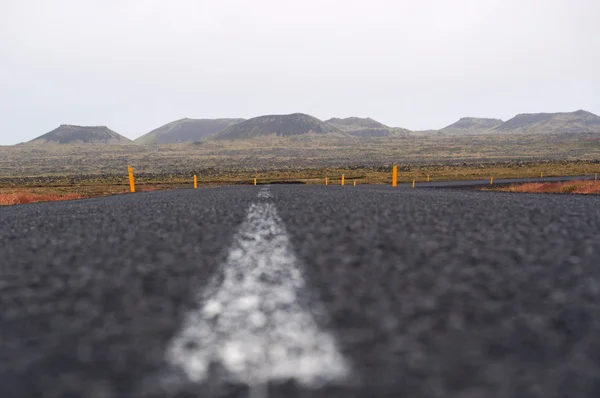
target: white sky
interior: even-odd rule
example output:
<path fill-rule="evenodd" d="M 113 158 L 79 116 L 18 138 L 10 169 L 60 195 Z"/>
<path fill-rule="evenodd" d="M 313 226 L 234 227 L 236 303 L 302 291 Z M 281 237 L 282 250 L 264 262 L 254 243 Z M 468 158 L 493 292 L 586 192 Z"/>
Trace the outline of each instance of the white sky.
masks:
<path fill-rule="evenodd" d="M 368 116 L 387 124 L 416 130 L 441 128 L 464 116 L 509 118 L 518 113 L 587 110 L 600 114 L 600 0 L 160 0 L 0 0 L 0 145 L 30 140 L 63 124 L 106 125 L 131 139 L 178 118 L 251 117 L 266 114 L 302 112 L 324 119 L 331 117 Z"/>

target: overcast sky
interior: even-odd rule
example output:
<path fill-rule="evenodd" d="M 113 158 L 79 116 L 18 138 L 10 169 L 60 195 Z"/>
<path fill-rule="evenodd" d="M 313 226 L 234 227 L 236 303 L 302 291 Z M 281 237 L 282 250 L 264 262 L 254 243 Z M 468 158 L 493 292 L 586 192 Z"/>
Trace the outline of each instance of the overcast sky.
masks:
<path fill-rule="evenodd" d="M 441 128 L 464 116 L 509 118 L 518 113 L 587 110 L 600 114 L 600 0 L 159 0 L 0 0 L 0 145 L 28 141 L 63 124 L 104 125 L 132 139 L 168 122 L 181 118 L 251 117 L 266 114 L 302 112 L 324 119 L 332 117 L 368 116 L 387 124 L 416 130 Z"/>

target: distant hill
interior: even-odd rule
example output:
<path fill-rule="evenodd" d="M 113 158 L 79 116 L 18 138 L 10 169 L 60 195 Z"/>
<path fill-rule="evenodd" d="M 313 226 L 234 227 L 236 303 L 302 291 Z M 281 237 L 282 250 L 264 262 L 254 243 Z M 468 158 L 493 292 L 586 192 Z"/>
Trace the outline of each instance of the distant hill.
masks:
<path fill-rule="evenodd" d="M 349 118 L 332 118 L 324 122 L 328 124 L 348 133 L 350 135 L 360 137 L 405 137 L 409 135 L 410 130 L 399 128 L 392 128 L 371 118 L 347 117 Z"/>
<path fill-rule="evenodd" d="M 526 114 L 520 114 L 496 127 L 492 130 L 499 132 L 514 133 L 548 134 L 553 133 L 571 133 L 594 132 L 600 133 L 600 117 L 592 113 L 582 110 L 568 113 L 548 113 Z"/>
<path fill-rule="evenodd" d="M 328 134 L 345 135 L 342 130 L 334 126 L 328 124 L 312 116 L 300 113 L 286 115 L 271 115 L 256 117 L 234 125 L 223 131 L 213 136 L 214 139 L 244 139 L 262 136 L 274 135 L 281 136 L 293 136 L 311 133 L 318 134 Z"/>
<path fill-rule="evenodd" d="M 352 136 L 359 137 L 369 138 L 370 137 L 408 137 L 412 131 L 406 129 L 400 128 L 394 128 L 388 127 L 386 128 L 369 128 L 346 131 L 346 133 Z"/>
<path fill-rule="evenodd" d="M 167 124 L 156 129 L 136 139 L 135 142 L 141 144 L 162 144 L 184 142 L 190 142 L 197 141 L 224 130 L 233 125 L 244 121 L 246 119 L 236 118 L 210 119 L 194 119 L 184 118 Z"/>
<path fill-rule="evenodd" d="M 59 127 L 33 140 L 29 141 L 31 143 L 47 143 L 70 144 L 78 144 L 82 143 L 89 144 L 118 144 L 131 143 L 132 141 L 111 130 L 105 126 L 87 126 L 65 125 L 60 125 Z"/>
<path fill-rule="evenodd" d="M 335 126 L 343 130 L 347 131 L 368 128 L 387 128 L 389 127 L 377 121 L 370 118 L 349 117 L 347 118 L 332 118 L 324 122 Z"/>
<path fill-rule="evenodd" d="M 503 123 L 502 119 L 485 118 L 463 117 L 456 122 L 440 130 L 440 132 L 447 134 L 473 134 L 484 133 L 493 128 Z"/>

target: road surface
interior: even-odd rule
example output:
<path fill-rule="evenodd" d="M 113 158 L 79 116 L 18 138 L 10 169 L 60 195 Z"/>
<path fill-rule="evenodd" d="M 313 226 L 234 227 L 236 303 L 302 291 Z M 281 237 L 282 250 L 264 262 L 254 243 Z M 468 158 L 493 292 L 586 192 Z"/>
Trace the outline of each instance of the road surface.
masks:
<path fill-rule="evenodd" d="M 397 189 L 387 186 L 281 186 L 233 187 L 141 193 L 67 202 L 0 207 L 0 396 L 5 397 L 445 397 L 600 397 L 600 197 L 522 194 L 450 189 Z"/>

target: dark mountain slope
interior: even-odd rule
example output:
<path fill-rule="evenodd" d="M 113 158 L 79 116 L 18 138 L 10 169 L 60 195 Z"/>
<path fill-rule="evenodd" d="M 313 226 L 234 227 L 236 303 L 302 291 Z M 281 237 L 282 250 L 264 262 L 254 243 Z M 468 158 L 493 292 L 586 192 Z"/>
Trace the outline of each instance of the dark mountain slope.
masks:
<path fill-rule="evenodd" d="M 298 113 L 287 115 L 271 115 L 256 117 L 232 126 L 225 130 L 213 136 L 214 139 L 246 139 L 256 137 L 273 135 L 282 136 L 292 136 L 312 133 L 317 134 L 330 134 L 343 135 L 344 133 L 339 128 L 330 125 L 312 116 Z"/>
<path fill-rule="evenodd" d="M 70 144 L 114 144 L 131 143 L 131 140 L 118 134 L 105 126 L 88 126 L 62 125 L 57 128 L 29 142 L 32 143 L 47 143 Z"/>
<path fill-rule="evenodd" d="M 238 118 L 216 119 L 193 119 L 185 118 L 167 124 L 156 129 L 136 139 L 135 142 L 141 144 L 162 144 L 184 142 L 190 142 L 197 141 L 224 130 L 231 126 L 244 121 L 244 119 Z"/>

